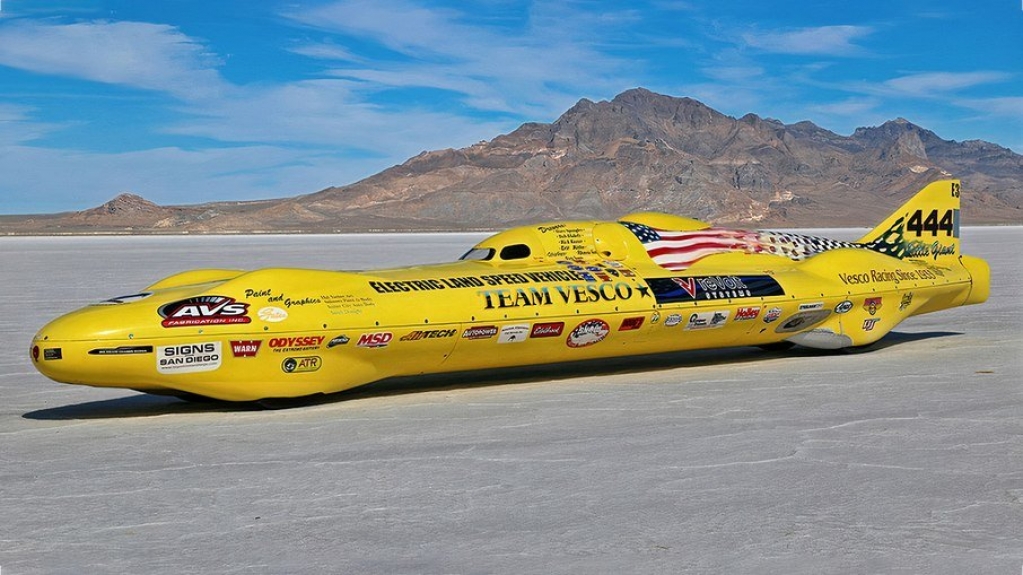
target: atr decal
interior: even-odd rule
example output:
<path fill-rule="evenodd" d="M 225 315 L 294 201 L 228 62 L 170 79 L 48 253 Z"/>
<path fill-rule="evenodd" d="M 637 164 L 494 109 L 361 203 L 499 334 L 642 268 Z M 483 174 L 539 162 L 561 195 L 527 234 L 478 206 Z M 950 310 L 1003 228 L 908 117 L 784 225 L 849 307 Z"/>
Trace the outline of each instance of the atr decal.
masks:
<path fill-rule="evenodd" d="M 145 346 L 120 346 L 113 348 L 98 348 L 89 350 L 88 355 L 100 355 L 104 356 L 109 355 L 133 355 L 153 353 L 154 349 L 153 346 L 143 345 Z"/>
<path fill-rule="evenodd" d="M 321 358 L 316 356 L 310 356 L 308 357 L 301 357 L 293 358 L 289 357 L 282 362 L 282 371 L 286 373 L 303 373 L 314 372 L 320 369 L 321 365 Z"/>
<path fill-rule="evenodd" d="M 251 322 L 251 318 L 247 316 L 249 304 L 236 301 L 231 297 L 211 295 L 195 297 L 166 304 L 158 308 L 158 314 L 165 319 L 162 322 L 163 327 L 184 327 L 208 325 L 247 324 Z"/>
<path fill-rule="evenodd" d="M 871 297 L 864 300 L 863 308 L 871 315 L 876 315 L 877 311 L 882 307 L 882 297 Z"/>
<path fill-rule="evenodd" d="M 576 348 L 587 347 L 595 344 L 605 339 L 610 332 L 610 327 L 606 322 L 600 319 L 592 319 L 579 324 L 569 335 L 566 340 L 567 347 Z"/>
<path fill-rule="evenodd" d="M 400 338 L 400 341 L 416 341 L 424 339 L 429 339 L 448 338 L 454 336 L 458 330 L 455 329 L 448 329 L 444 330 L 420 330 L 414 331 Z"/>
<path fill-rule="evenodd" d="M 682 329 L 686 330 L 692 330 L 715 329 L 723 327 L 727 321 L 731 311 L 723 310 L 718 311 L 700 312 L 691 313 L 687 325 Z"/>
<path fill-rule="evenodd" d="M 642 327 L 645 318 L 641 316 L 638 317 L 624 318 L 619 328 L 619 331 L 628 331 L 640 329 Z"/>
<path fill-rule="evenodd" d="M 361 335 L 356 345 L 359 347 L 378 348 L 387 346 L 393 338 L 393 334 L 390 332 L 375 332 Z"/>
<path fill-rule="evenodd" d="M 242 340 L 238 341 L 232 340 L 230 343 L 233 356 L 237 358 L 250 357 L 256 357 L 261 346 L 263 340 Z"/>
<path fill-rule="evenodd" d="M 647 278 L 647 283 L 654 293 L 657 303 L 662 304 L 708 300 L 749 298 L 784 295 L 784 290 L 772 276 L 705 276 L 696 277 Z"/>
<path fill-rule="evenodd" d="M 497 326 L 490 325 L 488 326 L 475 326 L 467 328 L 462 334 L 462 338 L 471 340 L 488 339 L 493 337 L 499 333 Z"/>
<path fill-rule="evenodd" d="M 163 374 L 175 374 L 213 371 L 220 368 L 222 359 L 221 348 L 221 341 L 192 344 L 186 344 L 167 346 L 161 346 L 157 348 L 157 370 Z"/>

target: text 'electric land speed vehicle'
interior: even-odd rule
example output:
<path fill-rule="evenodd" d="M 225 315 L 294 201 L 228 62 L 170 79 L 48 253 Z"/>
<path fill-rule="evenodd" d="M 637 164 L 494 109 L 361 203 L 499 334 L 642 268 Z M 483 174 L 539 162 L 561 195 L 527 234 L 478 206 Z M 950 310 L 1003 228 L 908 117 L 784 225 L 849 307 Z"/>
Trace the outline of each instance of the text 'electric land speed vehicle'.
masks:
<path fill-rule="evenodd" d="M 836 349 L 871 345 L 908 317 L 987 300 L 990 280 L 986 262 L 960 253 L 960 182 L 932 182 L 856 243 L 791 233 L 726 229 L 688 218 L 656 213 L 633 213 L 616 222 L 565 221 L 514 228 L 483 240 L 457 262 L 353 273 L 299 269 L 226 270 L 204 269 L 176 274 L 131 295 L 114 298 L 65 315 L 42 327 L 31 344 L 31 358 L 39 371 L 58 382 L 126 388 L 153 393 L 243 401 L 333 393 L 390 377 L 572 361 L 706 348 L 797 344 L 815 348 Z"/>

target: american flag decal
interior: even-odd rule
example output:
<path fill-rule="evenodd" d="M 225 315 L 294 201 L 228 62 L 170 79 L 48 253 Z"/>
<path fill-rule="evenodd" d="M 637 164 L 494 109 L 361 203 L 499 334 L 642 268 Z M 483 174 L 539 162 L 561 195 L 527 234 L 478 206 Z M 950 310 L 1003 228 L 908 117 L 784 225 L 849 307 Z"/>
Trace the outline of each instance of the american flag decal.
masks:
<path fill-rule="evenodd" d="M 826 238 L 784 232 L 733 230 L 721 228 L 711 228 L 689 231 L 674 231 L 658 230 L 642 224 L 622 221 L 621 223 L 637 237 L 655 263 L 663 268 L 675 271 L 685 270 L 701 259 L 711 255 L 730 252 L 761 253 L 783 256 L 796 261 L 805 259 L 814 255 L 838 248 L 850 248 L 869 249 L 901 257 L 896 246 L 901 244 L 900 231 L 894 229 L 869 244 L 863 244 L 834 240 Z M 888 237 L 896 234 L 896 238 Z"/>

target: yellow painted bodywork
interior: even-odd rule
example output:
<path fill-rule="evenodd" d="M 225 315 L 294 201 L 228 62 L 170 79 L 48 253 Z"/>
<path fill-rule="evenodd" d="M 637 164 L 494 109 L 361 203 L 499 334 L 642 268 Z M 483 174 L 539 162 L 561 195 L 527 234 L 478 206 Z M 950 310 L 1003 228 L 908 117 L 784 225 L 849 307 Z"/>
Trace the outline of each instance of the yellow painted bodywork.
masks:
<path fill-rule="evenodd" d="M 134 294 L 72 312 L 44 326 L 32 341 L 33 362 L 42 373 L 58 382 L 128 388 L 154 393 L 191 394 L 235 401 L 337 392 L 390 377 L 743 345 L 769 345 L 787 341 L 828 349 L 872 344 L 909 316 L 986 300 L 990 274 L 984 261 L 958 253 L 958 230 L 935 229 L 935 240 L 918 241 L 908 257 L 897 257 L 859 246 L 830 249 L 798 261 L 784 255 L 731 251 L 703 257 L 684 270 L 668 270 L 654 262 L 636 235 L 618 222 L 574 221 L 522 227 L 497 234 L 476 246 L 475 253 L 490 258 L 358 273 L 282 268 L 253 271 L 199 270 L 170 277 Z M 914 210 L 958 210 L 958 182 L 946 181 L 929 185 L 871 233 L 876 234 L 911 221 Z M 665 214 L 643 213 L 621 218 L 662 230 L 711 230 L 705 222 Z M 697 296 L 664 295 L 678 284 Z"/>

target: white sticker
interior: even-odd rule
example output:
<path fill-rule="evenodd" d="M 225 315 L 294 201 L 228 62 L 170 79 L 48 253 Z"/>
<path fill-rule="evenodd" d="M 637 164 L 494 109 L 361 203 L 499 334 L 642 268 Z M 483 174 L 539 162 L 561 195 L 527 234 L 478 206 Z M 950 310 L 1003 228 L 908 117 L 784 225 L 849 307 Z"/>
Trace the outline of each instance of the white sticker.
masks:
<path fill-rule="evenodd" d="M 212 371 L 217 369 L 221 366 L 222 360 L 221 341 L 163 346 L 157 347 L 157 371 L 164 374 L 174 374 Z"/>
<path fill-rule="evenodd" d="M 530 327 L 528 324 L 517 324 L 513 325 L 507 325 L 502 327 L 498 338 L 498 343 L 518 343 L 523 342 L 528 338 Z"/>

